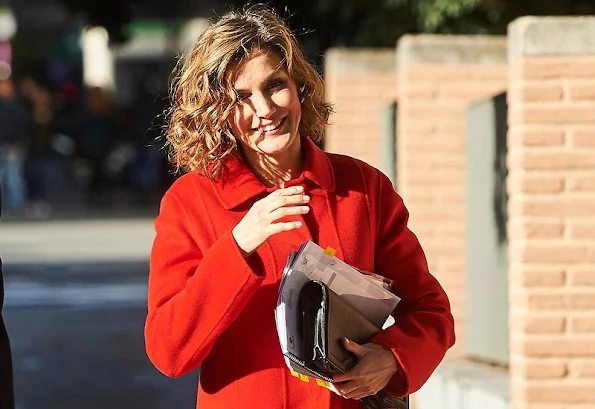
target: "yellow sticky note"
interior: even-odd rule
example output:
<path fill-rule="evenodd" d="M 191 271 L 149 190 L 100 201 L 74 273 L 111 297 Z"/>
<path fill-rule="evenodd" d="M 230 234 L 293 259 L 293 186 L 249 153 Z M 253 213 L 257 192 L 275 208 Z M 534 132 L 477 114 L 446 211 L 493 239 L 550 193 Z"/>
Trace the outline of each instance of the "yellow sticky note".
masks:
<path fill-rule="evenodd" d="M 336 250 L 329 246 L 329 248 L 328 246 L 324 252 L 324 254 L 328 256 L 333 257 L 335 256 Z"/>

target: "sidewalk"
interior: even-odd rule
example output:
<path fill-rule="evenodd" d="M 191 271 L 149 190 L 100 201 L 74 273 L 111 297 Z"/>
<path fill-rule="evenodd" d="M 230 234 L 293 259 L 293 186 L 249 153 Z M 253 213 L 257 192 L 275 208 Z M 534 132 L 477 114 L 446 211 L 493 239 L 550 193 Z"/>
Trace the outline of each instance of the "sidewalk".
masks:
<path fill-rule="evenodd" d="M 55 264 L 140 262 L 148 260 L 150 250 L 154 236 L 153 218 L 143 218 L 141 219 L 119 219 L 79 220 L 36 222 L 0 222 L 0 255 L 5 265 L 22 264 Z"/>

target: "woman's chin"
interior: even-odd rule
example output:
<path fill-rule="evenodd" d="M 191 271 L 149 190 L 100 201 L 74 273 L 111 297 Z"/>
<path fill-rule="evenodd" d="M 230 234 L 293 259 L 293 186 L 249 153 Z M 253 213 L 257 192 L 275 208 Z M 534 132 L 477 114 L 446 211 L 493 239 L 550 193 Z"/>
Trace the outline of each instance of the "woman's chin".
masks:
<path fill-rule="evenodd" d="M 284 135 L 273 136 L 267 137 L 258 144 L 259 151 L 263 153 L 270 156 L 275 156 L 280 154 L 288 150 L 291 145 L 292 139 L 290 134 L 282 134 Z"/>

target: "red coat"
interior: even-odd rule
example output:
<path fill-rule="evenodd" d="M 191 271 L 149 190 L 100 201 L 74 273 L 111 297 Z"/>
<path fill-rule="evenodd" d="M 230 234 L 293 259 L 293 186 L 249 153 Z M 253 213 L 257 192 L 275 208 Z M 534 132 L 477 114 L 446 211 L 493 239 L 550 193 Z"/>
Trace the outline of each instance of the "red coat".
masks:
<path fill-rule="evenodd" d="M 385 390 L 396 396 L 410 394 L 421 387 L 454 343 L 454 325 L 447 296 L 437 281 L 429 272 L 424 254 L 414 234 L 407 228 L 408 212 L 387 178 L 378 170 L 354 158 L 322 152 L 306 137 L 303 144 L 306 155 L 305 167 L 301 177 L 285 185 L 302 184 L 311 198 L 311 209 L 300 229 L 272 236 L 248 259 L 243 258 L 231 232 L 253 203 L 270 192 L 248 169 L 243 162 L 235 161 L 229 166 L 230 176 L 226 182 L 213 183 L 198 174 L 188 174 L 178 179 L 163 197 L 160 213 L 155 222 L 156 236 L 151 254 L 147 319 L 145 329 L 146 350 L 153 364 L 166 375 L 173 377 L 181 376 L 201 367 L 198 397 L 199 409 L 244 409 L 249 408 L 294 409 L 353 409 L 364 407 L 355 401 L 344 399 L 313 382 L 307 383 L 292 376 L 284 363 L 275 327 L 274 312 L 279 282 L 288 253 L 310 238 L 324 248 L 330 246 L 336 250 L 336 256 L 360 269 L 377 272 L 394 280 L 393 291 L 403 299 L 393 313 L 397 323 L 371 340 L 392 350 L 402 369 L 393 378 Z"/>

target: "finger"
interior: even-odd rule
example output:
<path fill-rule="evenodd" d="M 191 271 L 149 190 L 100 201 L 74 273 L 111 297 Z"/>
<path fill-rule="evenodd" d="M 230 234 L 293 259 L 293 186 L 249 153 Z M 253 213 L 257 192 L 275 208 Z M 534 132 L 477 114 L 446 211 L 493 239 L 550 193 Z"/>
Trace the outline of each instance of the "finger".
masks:
<path fill-rule="evenodd" d="M 290 207 L 282 207 L 277 209 L 270 213 L 270 221 L 272 222 L 287 216 L 295 215 L 299 215 L 308 213 L 311 209 L 307 206 L 294 206 Z"/>
<path fill-rule="evenodd" d="M 368 351 L 365 347 L 360 345 L 354 341 L 344 338 L 343 343 L 345 347 L 348 351 L 353 352 L 357 357 L 361 357 L 365 355 Z"/>
<path fill-rule="evenodd" d="M 274 198 L 266 204 L 266 209 L 270 212 L 282 207 L 308 203 L 310 199 L 309 195 L 297 194 L 292 195 L 284 196 Z"/>
<path fill-rule="evenodd" d="M 336 386 L 337 389 L 342 396 L 346 396 L 351 394 L 355 391 L 356 391 L 365 387 L 365 385 L 362 381 L 358 381 L 357 380 L 353 381 L 347 382 L 343 384 L 337 385 Z"/>
<path fill-rule="evenodd" d="M 283 223 L 275 223 L 268 226 L 267 231 L 269 237 L 276 234 L 283 232 L 294 230 L 299 228 L 303 225 L 302 224 L 301 222 L 287 222 Z"/>
<path fill-rule="evenodd" d="M 374 394 L 374 392 L 367 387 L 363 387 L 350 393 L 346 395 L 343 395 L 344 398 L 358 400 Z"/>
<path fill-rule="evenodd" d="M 339 383 L 351 381 L 358 378 L 357 374 L 352 371 L 342 374 L 337 374 L 333 376 L 333 380 L 335 383 Z"/>
<path fill-rule="evenodd" d="M 353 381 L 346 384 L 337 386 L 337 389 L 342 396 L 348 399 L 360 399 L 366 396 L 372 395 L 375 393 L 370 386 L 366 384 L 361 381 Z"/>
<path fill-rule="evenodd" d="M 276 190 L 268 196 L 276 197 L 287 196 L 301 194 L 304 192 L 304 187 L 300 185 L 296 185 L 298 186 L 293 186 L 285 188 L 280 188 Z"/>

